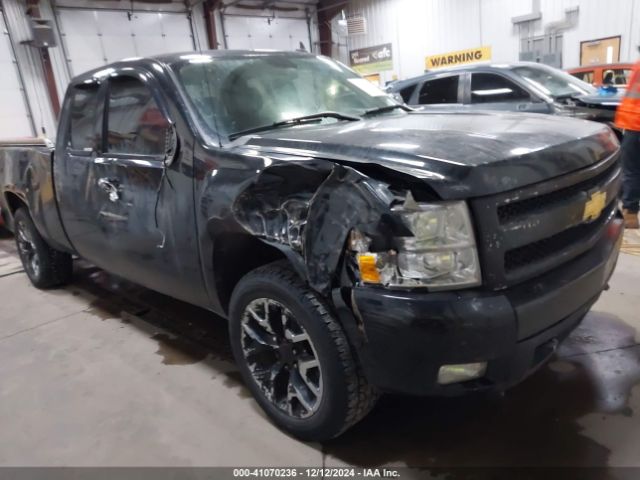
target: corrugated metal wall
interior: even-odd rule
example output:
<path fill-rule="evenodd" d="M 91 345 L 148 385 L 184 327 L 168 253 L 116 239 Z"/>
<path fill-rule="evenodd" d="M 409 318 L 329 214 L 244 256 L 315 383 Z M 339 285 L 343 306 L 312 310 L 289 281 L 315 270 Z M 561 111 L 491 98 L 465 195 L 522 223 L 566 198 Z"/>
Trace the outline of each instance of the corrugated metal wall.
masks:
<path fill-rule="evenodd" d="M 67 85 L 72 76 L 63 48 L 61 48 L 62 40 L 58 26 L 59 26 L 58 18 L 55 14 L 54 6 L 51 0 L 41 0 L 39 4 L 40 13 L 43 18 L 50 20 L 54 22 L 56 39 L 58 47 L 49 49 L 49 52 L 54 73 L 58 95 L 61 103 L 67 86 Z"/>
<path fill-rule="evenodd" d="M 391 42 L 393 46 L 394 71 L 382 73 L 383 81 L 414 76 L 423 72 L 425 56 L 485 45 L 492 47 L 494 61 L 499 62 L 517 61 L 520 48 L 518 28 L 512 24 L 511 18 L 532 12 L 532 0 L 353 0 L 346 11 L 347 15 L 362 14 L 366 17 L 367 34 L 333 39 L 339 45 L 334 54 L 343 61 L 348 62 L 348 50 Z M 620 61 L 635 61 L 637 54 L 636 48 L 640 41 L 640 0 L 541 0 L 542 21 L 536 22 L 535 35 L 543 34 L 545 25 L 565 19 L 565 9 L 579 6 L 579 22 L 576 28 L 564 32 L 563 66 L 567 68 L 579 65 L 580 42 L 604 37 L 622 35 Z"/>
<path fill-rule="evenodd" d="M 2 10 L 0 8 L 0 73 L 0 101 L 2 106 L 0 110 L 0 130 L 6 132 L 6 137 L 22 137 L 35 135 L 35 127 L 32 121 L 31 110 L 25 93 L 23 77 L 16 60 L 15 49 L 12 39 L 9 35 Z"/>
<path fill-rule="evenodd" d="M 30 39 L 30 30 L 25 11 L 25 2 L 18 0 L 1 0 L 8 31 L 14 43 L 16 58 L 24 80 L 24 85 L 31 109 L 34 125 L 38 134 L 53 138 L 56 130 L 56 119 L 53 113 L 38 52 L 35 48 L 21 42 Z"/>
<path fill-rule="evenodd" d="M 564 43 L 563 64 L 566 68 L 580 65 L 580 42 L 606 37 L 621 35 L 621 46 L 620 57 L 621 61 L 635 61 L 638 57 L 637 47 L 640 42 L 640 0 L 610 0 L 606 1 L 598 0 L 542 0 L 542 13 L 549 11 L 549 19 L 561 19 L 564 14 L 564 9 L 576 5 L 580 6 L 579 24 L 577 29 L 565 31 L 564 36 Z"/>

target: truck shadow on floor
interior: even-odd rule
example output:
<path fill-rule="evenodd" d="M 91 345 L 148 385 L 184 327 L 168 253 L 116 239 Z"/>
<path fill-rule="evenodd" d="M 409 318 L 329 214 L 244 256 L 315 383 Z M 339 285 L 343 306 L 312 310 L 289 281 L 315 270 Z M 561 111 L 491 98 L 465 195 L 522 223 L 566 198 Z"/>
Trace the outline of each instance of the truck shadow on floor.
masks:
<path fill-rule="evenodd" d="M 620 438 L 628 437 L 620 428 L 620 422 L 611 422 L 611 416 L 634 416 L 632 387 L 640 381 L 640 347 L 636 343 L 636 331 L 618 318 L 604 313 L 592 312 L 559 350 L 554 360 L 523 383 L 502 395 L 486 394 L 444 399 L 417 398 L 387 395 L 370 415 L 344 435 L 321 446 L 324 453 L 346 463 L 362 466 L 378 466 L 390 463 L 446 470 L 450 467 L 553 466 L 607 466 L 611 449 L 602 438 L 611 438 L 605 432 L 615 427 Z M 250 394 L 242 384 L 231 355 L 226 321 L 209 312 L 121 280 L 91 266 L 79 266 L 74 283 L 67 290 L 90 300 L 90 312 L 102 319 L 120 319 L 124 328 L 135 327 L 157 340 L 159 360 L 168 365 L 207 362 L 215 375 L 225 374 L 225 385 L 239 390 L 239 395 L 246 397 Z M 633 422 L 622 423 L 632 430 Z"/>
<path fill-rule="evenodd" d="M 208 311 L 163 295 L 109 274 L 95 267 L 77 261 L 73 284 L 66 289 L 74 295 L 85 297 L 89 304 L 87 311 L 104 320 L 115 319 L 144 331 L 158 342 L 158 353 L 164 365 L 181 365 L 197 363 L 208 358 L 233 365 L 233 360 L 228 339 L 227 321 Z"/>
<path fill-rule="evenodd" d="M 358 465 L 382 465 L 388 463 L 398 463 L 446 470 L 452 467 L 523 467 L 608 466 L 611 447 L 603 439 L 612 438 L 634 438 L 635 423 L 631 421 L 612 421 L 612 416 L 634 416 L 632 388 L 640 381 L 640 346 L 636 345 L 636 331 L 614 315 L 592 312 L 585 319 L 583 323 L 561 347 L 553 361 L 518 386 L 501 395 L 495 394 L 446 399 L 427 399 L 392 396 L 385 397 L 371 415 L 345 435 L 325 445 L 325 452 L 345 462 Z"/>

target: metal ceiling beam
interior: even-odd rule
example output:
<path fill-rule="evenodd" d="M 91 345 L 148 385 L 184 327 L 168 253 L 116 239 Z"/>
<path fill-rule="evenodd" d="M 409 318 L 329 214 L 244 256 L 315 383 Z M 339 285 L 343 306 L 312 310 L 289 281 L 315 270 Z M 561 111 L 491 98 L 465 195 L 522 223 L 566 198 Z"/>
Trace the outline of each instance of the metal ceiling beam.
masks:
<path fill-rule="evenodd" d="M 262 3 L 258 3 L 255 7 L 260 7 L 266 9 L 272 8 L 278 4 L 295 5 L 301 7 L 306 7 L 315 6 L 316 2 L 309 2 L 290 0 L 263 0 Z M 229 0 L 221 3 L 222 8 L 227 8 L 235 6 L 244 0 Z"/>

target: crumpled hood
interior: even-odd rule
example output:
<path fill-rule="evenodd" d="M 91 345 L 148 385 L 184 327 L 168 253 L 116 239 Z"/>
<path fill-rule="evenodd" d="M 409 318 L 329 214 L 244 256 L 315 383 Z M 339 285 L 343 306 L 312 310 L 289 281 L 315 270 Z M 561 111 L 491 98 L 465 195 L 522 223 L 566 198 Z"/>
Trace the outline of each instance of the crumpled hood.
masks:
<path fill-rule="evenodd" d="M 574 107 L 568 107 L 574 109 L 576 113 L 584 118 L 611 122 L 614 120 L 616 110 L 624 97 L 623 93 L 619 92 L 614 95 L 601 95 L 597 94 L 577 97 L 573 99 Z"/>
<path fill-rule="evenodd" d="M 614 94 L 596 94 L 580 96 L 575 98 L 578 103 L 583 102 L 587 104 L 600 105 L 619 105 L 624 97 L 624 91 L 621 90 Z"/>
<path fill-rule="evenodd" d="M 326 159 L 355 166 L 364 163 L 373 163 L 423 179 L 444 199 L 467 198 L 497 193 L 544 181 L 594 164 L 616 152 L 619 144 L 610 129 L 603 124 L 550 115 L 488 112 L 420 113 L 385 115 L 355 122 L 340 122 L 328 125 L 285 128 L 241 139 L 235 148 L 250 148 L 258 151 Z"/>

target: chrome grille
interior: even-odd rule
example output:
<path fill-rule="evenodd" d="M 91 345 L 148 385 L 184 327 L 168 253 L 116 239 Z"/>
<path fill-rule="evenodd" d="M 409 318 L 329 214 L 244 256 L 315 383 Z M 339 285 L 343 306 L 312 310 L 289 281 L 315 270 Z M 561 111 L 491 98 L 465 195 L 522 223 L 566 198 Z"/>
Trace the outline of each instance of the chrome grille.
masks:
<path fill-rule="evenodd" d="M 543 183 L 493 196 L 476 199 L 470 202 L 475 217 L 478 241 L 486 286 L 493 289 L 500 289 L 517 284 L 545 273 L 581 255 L 594 245 L 602 235 L 608 219 L 614 214 L 621 183 L 621 171 L 616 154 L 591 167 Z M 584 221 L 585 206 L 595 192 L 606 192 L 606 206 L 594 221 Z"/>

